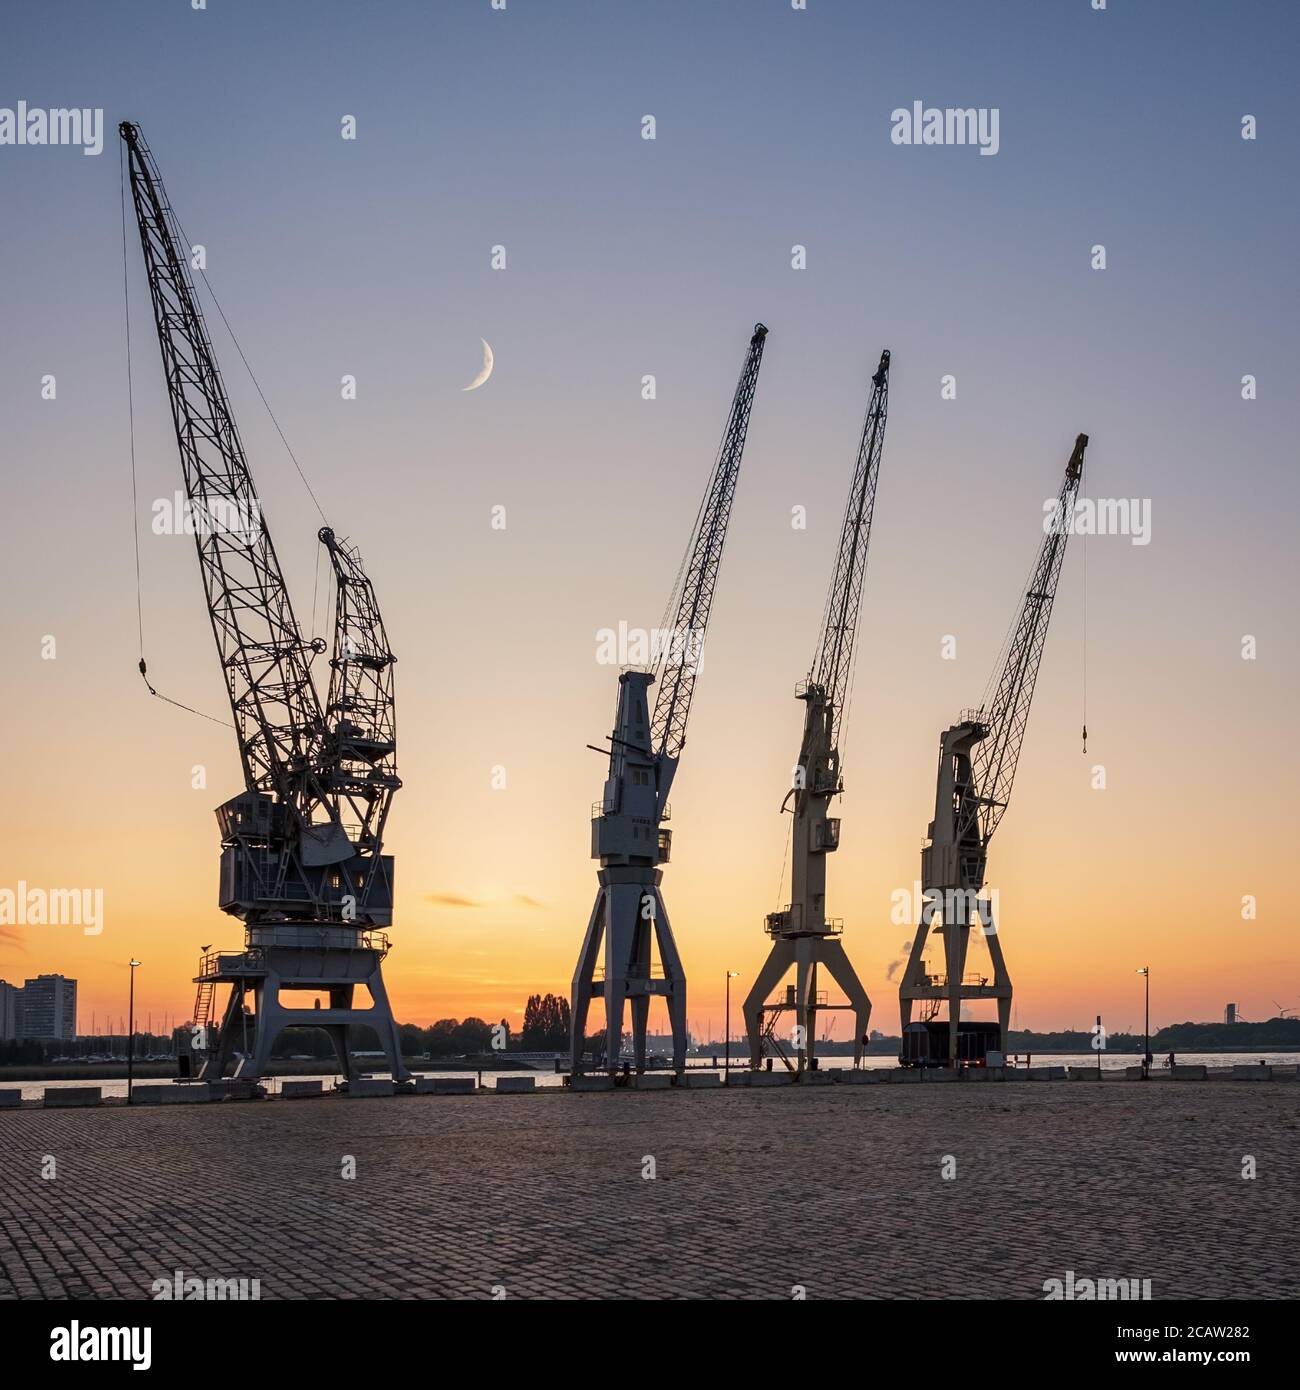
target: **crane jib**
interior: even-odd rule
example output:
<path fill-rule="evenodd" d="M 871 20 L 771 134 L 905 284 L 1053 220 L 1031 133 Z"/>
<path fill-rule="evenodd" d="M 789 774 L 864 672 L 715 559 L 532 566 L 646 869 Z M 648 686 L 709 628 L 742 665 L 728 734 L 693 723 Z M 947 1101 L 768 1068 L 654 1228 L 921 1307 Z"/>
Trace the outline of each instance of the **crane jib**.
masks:
<path fill-rule="evenodd" d="M 694 686 L 707 629 L 746 440 L 759 371 L 768 330 L 759 323 L 750 341 L 716 460 L 689 546 L 684 579 L 670 630 L 672 640 L 659 663 L 656 677 L 658 684 L 651 723 L 651 744 L 660 759 L 677 759 L 684 745 Z"/>
<path fill-rule="evenodd" d="M 986 847 L 1007 808 L 1021 750 L 1069 534 L 1061 519 L 1070 516 L 1081 481 L 1087 436 L 1080 433 L 1070 457 L 1054 515 L 1056 522 L 1044 538 L 1000 675 L 987 720 L 987 733 L 972 751 L 974 794 L 970 804 L 983 810 L 980 837 Z"/>
<path fill-rule="evenodd" d="M 885 350 L 871 379 L 873 387 L 861 435 L 817 652 L 809 676 L 809 683 L 823 691 L 831 710 L 831 747 L 838 750 L 859 619 L 887 416 L 890 352 Z"/>

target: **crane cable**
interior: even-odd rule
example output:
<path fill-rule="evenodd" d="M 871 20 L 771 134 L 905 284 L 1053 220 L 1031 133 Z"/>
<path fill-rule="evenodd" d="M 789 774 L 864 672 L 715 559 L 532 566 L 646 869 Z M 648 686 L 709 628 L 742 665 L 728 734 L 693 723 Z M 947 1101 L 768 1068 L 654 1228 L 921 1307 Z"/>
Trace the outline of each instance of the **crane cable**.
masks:
<path fill-rule="evenodd" d="M 149 680 L 144 652 L 141 565 L 139 534 L 137 463 L 136 459 L 129 288 L 129 260 L 126 224 L 125 181 L 125 166 L 123 149 L 119 146 L 124 298 L 129 427 L 129 441 L 132 499 L 132 528 L 134 547 L 138 642 L 138 669 L 149 693 L 164 702 L 230 729 L 235 725 L 160 694 Z"/>
<path fill-rule="evenodd" d="M 788 862 L 793 835 L 794 823 L 792 818 L 788 832 L 784 839 L 784 847 L 783 858 L 778 883 L 778 889 L 776 901 L 776 908 L 779 912 L 782 908 L 782 899 L 784 895 L 784 887 L 786 867 Z"/>
<path fill-rule="evenodd" d="M 1082 753 L 1087 754 L 1087 693 L 1088 589 L 1087 552 L 1088 531 L 1085 527 L 1081 539 L 1082 562 L 1082 688 L 1081 695 L 1082 717 Z M 1083 473 L 1087 463 L 1081 460 L 1080 471 L 1080 491 L 1083 486 Z"/>
<path fill-rule="evenodd" d="M 328 525 L 328 520 L 263 390 L 212 287 L 205 268 L 197 267 L 205 288 L 223 323 L 256 391 L 324 525 Z M 184 244 L 193 246 L 173 208 L 171 214 Z"/>

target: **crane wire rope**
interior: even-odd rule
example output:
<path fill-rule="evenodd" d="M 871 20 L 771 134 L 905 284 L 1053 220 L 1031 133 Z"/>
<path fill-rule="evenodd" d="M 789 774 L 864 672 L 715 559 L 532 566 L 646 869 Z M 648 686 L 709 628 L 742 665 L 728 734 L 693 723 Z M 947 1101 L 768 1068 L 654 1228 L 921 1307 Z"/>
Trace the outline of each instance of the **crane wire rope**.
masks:
<path fill-rule="evenodd" d="M 1082 535 L 1081 543 L 1082 561 L 1082 634 L 1081 638 L 1082 654 L 1082 685 L 1081 696 L 1082 718 L 1082 753 L 1087 754 L 1087 710 L 1088 606 L 1087 529 L 1085 528 Z M 1081 461 L 1079 491 L 1083 489 L 1083 476 L 1087 461 Z"/>
<path fill-rule="evenodd" d="M 138 670 L 150 694 L 166 703 L 214 723 L 233 728 L 233 724 L 163 695 L 150 683 L 144 651 L 141 564 L 139 534 L 138 488 L 133 389 L 133 363 L 130 324 L 129 261 L 126 221 L 125 153 L 119 146 L 125 332 L 132 506 L 132 529 L 134 549 L 138 643 Z"/>
<path fill-rule="evenodd" d="M 205 268 L 199 266 L 198 270 L 205 288 L 224 325 L 229 336 L 268 415 L 323 523 L 328 526 L 328 520 L 265 394 L 213 289 Z M 174 209 L 170 209 L 172 217 L 185 245 L 192 245 Z"/>
<path fill-rule="evenodd" d="M 119 145 L 120 194 L 123 259 L 123 277 L 132 491 L 132 524 L 135 564 L 137 621 L 139 652 L 138 668 L 150 694 L 166 703 L 228 728 L 235 728 L 233 724 L 163 695 L 149 681 L 144 653 L 141 564 L 139 538 L 138 493 L 133 390 L 133 363 L 130 325 L 129 258 L 126 218 L 126 170 L 124 148 Z M 198 267 L 203 284 L 270 419 L 323 523 L 328 525 L 328 520 L 263 390 L 213 289 L 204 267 Z M 313 594 L 312 627 L 313 640 L 316 632 L 316 604 L 319 581 L 320 556 L 318 551 L 316 570 L 317 584 Z M 184 244 L 191 244 L 174 209 L 169 211 Z"/>
<path fill-rule="evenodd" d="M 778 881 L 778 889 L 776 899 L 776 908 L 779 912 L 782 908 L 782 901 L 784 894 L 785 875 L 793 836 L 794 822 L 792 817 L 787 833 L 784 837 L 784 849 L 782 863 Z"/>

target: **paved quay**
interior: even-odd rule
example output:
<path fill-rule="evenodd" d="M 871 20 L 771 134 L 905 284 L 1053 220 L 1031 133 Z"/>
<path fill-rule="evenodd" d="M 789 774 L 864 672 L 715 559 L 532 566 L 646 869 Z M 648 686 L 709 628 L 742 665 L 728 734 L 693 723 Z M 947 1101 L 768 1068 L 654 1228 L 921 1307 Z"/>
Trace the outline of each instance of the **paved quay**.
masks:
<path fill-rule="evenodd" d="M 158 1278 L 259 1279 L 262 1299 L 440 1297 L 792 1298 L 801 1287 L 808 1298 L 1043 1297 L 1047 1279 L 1150 1279 L 1152 1298 L 1296 1298 L 1300 1282 L 1291 1236 L 1297 1228 L 1300 1080 L 1255 1083 L 866 1086 L 563 1094 L 331 1098 L 167 1107 L 0 1111 L 0 1297 L 148 1298 Z M 956 1247 L 963 1258 L 952 1268 L 940 1253 Z"/>

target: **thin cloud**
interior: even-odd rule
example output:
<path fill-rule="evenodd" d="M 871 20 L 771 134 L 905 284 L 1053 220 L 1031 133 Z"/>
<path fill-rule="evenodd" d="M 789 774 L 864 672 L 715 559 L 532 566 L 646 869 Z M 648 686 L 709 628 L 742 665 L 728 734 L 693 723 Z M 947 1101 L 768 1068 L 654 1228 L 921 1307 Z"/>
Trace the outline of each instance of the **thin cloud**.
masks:
<path fill-rule="evenodd" d="M 541 909 L 546 906 L 543 902 L 527 894 L 517 893 L 514 898 L 514 902 L 518 905 L 532 909 Z"/>
<path fill-rule="evenodd" d="M 483 905 L 480 901 L 454 894 L 438 893 L 426 894 L 425 900 L 435 905 L 452 907 L 471 908 L 477 908 Z"/>

